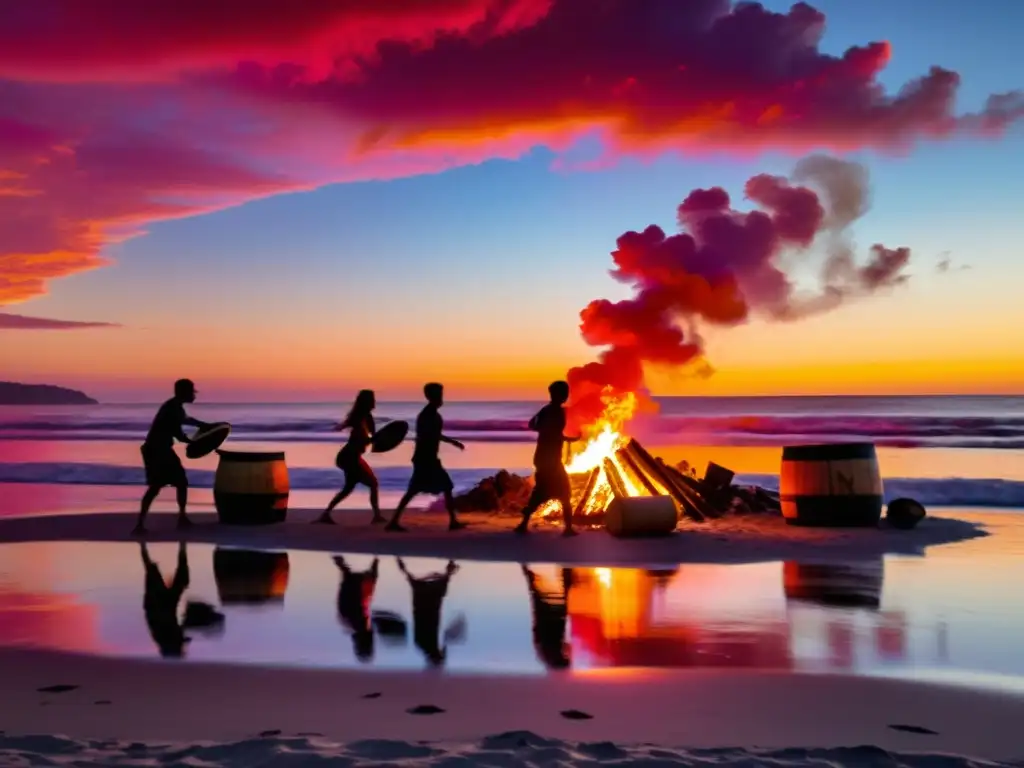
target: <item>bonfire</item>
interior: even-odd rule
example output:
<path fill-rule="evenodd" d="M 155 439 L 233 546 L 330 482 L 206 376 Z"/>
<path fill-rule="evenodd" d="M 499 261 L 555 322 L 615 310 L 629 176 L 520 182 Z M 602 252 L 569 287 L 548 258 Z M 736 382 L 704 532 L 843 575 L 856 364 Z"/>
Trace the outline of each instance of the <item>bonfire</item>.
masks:
<path fill-rule="evenodd" d="M 614 497 L 670 496 L 684 516 L 695 523 L 730 513 L 767 512 L 779 513 L 778 495 L 761 488 L 730 485 L 734 473 L 711 463 L 703 479 L 698 479 L 686 461 L 674 466 L 650 454 L 637 440 L 626 433 L 626 427 L 638 405 L 633 393 L 617 397 L 607 396 L 601 419 L 583 431 L 583 440 L 578 444 L 568 444 L 564 461 L 570 477 L 574 522 L 586 526 L 601 526 L 606 512 Z M 532 487 L 532 479 L 502 471 L 455 498 L 459 511 L 484 511 L 518 514 L 525 504 Z M 557 501 L 550 501 L 537 512 L 536 519 L 561 520 L 562 511 Z"/>
<path fill-rule="evenodd" d="M 651 456 L 637 440 L 625 435 L 625 426 L 636 411 L 637 401 L 635 395 L 629 394 L 605 397 L 605 408 L 599 421 L 583 432 L 582 448 L 572 451 L 572 444 L 567 445 L 566 467 L 570 477 L 574 518 L 585 524 L 600 524 L 614 497 L 671 496 L 687 517 L 701 521 L 710 516 L 717 516 L 692 485 L 693 479 L 685 476 L 679 469 Z M 552 500 L 537 512 L 540 519 L 561 515 L 560 505 Z"/>

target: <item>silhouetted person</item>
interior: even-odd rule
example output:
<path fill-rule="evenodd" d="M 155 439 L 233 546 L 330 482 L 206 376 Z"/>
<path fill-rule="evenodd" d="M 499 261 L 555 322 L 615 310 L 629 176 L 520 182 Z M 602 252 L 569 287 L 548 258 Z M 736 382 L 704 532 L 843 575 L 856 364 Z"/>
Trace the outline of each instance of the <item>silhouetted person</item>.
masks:
<path fill-rule="evenodd" d="M 567 669 L 570 665 L 569 647 L 565 638 L 568 616 L 567 602 L 573 579 L 572 568 L 561 568 L 560 588 L 556 591 L 542 588 L 540 579 L 527 565 L 521 565 L 522 571 L 526 578 L 530 594 L 533 622 L 532 626 L 534 647 L 538 656 L 545 665 L 553 669 Z"/>
<path fill-rule="evenodd" d="M 146 543 L 140 543 L 141 555 L 145 571 L 145 587 L 143 605 L 146 621 L 151 635 L 163 657 L 182 657 L 185 644 L 191 641 L 185 634 L 178 617 L 178 606 L 182 597 L 190 582 L 190 576 L 185 542 L 179 542 L 177 564 L 173 579 L 170 585 L 166 583 L 158 565 L 151 560 Z"/>
<path fill-rule="evenodd" d="M 438 383 L 427 383 L 423 390 L 427 403 L 418 416 L 416 426 L 415 446 L 412 459 L 413 470 L 407 490 L 399 503 L 391 520 L 385 528 L 390 531 L 405 531 L 399 522 L 401 515 L 414 496 L 421 493 L 436 495 L 443 494 L 449 518 L 449 530 L 459 530 L 466 526 L 456 518 L 453 494 L 453 484 L 439 457 L 440 443 L 444 442 L 464 451 L 465 446 L 459 441 L 443 434 L 443 419 L 439 411 L 443 403 L 443 386 Z"/>
<path fill-rule="evenodd" d="M 439 639 L 442 607 L 451 577 L 458 571 L 458 565 L 450 560 L 443 574 L 434 573 L 423 577 L 415 577 L 410 574 L 401 558 L 396 558 L 399 569 L 405 576 L 412 590 L 414 643 L 421 651 L 431 666 L 442 666 L 446 660 L 447 646 L 442 647 Z"/>
<path fill-rule="evenodd" d="M 514 529 L 517 534 L 527 534 L 530 519 L 539 507 L 550 500 L 558 500 L 563 511 L 564 530 L 563 535 L 570 536 L 577 534 L 572 526 L 571 486 L 568 474 L 562 459 L 564 444 L 578 441 L 579 437 L 565 437 L 566 418 L 564 404 L 568 401 L 570 390 L 566 381 L 555 381 L 548 387 L 550 401 L 529 421 L 529 427 L 538 433 L 534 456 L 535 486 L 522 513 L 522 522 Z"/>
<path fill-rule="evenodd" d="M 369 570 L 358 572 L 352 571 L 341 556 L 334 556 L 334 562 L 343 574 L 337 597 L 337 608 L 339 619 L 351 632 L 354 652 L 358 660 L 366 662 L 372 660 L 374 653 L 374 636 L 370 613 L 370 608 L 378 576 L 379 559 L 375 557 Z"/>
<path fill-rule="evenodd" d="M 174 449 L 174 440 L 187 443 L 191 440 L 182 432 L 185 424 L 203 429 L 210 425 L 186 415 L 184 404 L 194 402 L 197 394 L 194 383 L 186 378 L 174 383 L 174 396 L 163 404 L 156 414 L 141 450 L 145 469 L 147 489 L 142 498 L 139 516 L 133 533 L 145 533 L 145 520 L 151 505 L 163 487 L 169 485 L 176 488 L 179 513 L 177 526 L 186 527 L 192 523 L 186 515 L 188 480 L 180 459 Z"/>
<path fill-rule="evenodd" d="M 379 503 L 379 484 L 372 470 L 363 456 L 371 444 L 376 430 L 372 412 L 376 407 L 375 395 L 372 390 L 360 390 L 353 405 L 345 419 L 335 427 L 335 431 L 351 430 L 349 439 L 339 451 L 336 458 L 336 466 L 344 472 L 345 482 L 341 491 L 335 495 L 323 513 L 315 522 L 330 524 L 335 524 L 331 514 L 335 507 L 351 494 L 357 485 L 362 484 L 369 488 L 370 502 L 373 513 L 372 523 L 383 523 L 385 519 L 380 512 Z"/>

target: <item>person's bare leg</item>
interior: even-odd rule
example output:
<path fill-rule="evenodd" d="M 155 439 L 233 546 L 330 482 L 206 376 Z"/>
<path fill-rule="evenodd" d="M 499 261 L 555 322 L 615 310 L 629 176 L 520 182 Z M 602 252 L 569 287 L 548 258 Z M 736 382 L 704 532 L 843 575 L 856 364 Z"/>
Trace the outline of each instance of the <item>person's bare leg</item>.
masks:
<path fill-rule="evenodd" d="M 157 486 L 148 487 L 141 500 L 140 510 L 137 522 L 132 532 L 134 534 L 146 533 L 145 522 L 146 517 L 153 502 L 160 492 L 161 488 Z"/>
<path fill-rule="evenodd" d="M 404 532 L 406 529 L 400 525 L 399 521 L 402 514 L 405 509 L 417 493 L 413 488 L 409 488 L 399 502 L 391 519 L 384 528 L 388 531 Z"/>
<path fill-rule="evenodd" d="M 351 494 L 356 486 L 356 482 L 350 482 L 346 476 L 346 481 L 344 487 L 334 496 L 322 515 L 313 522 L 324 524 L 336 524 L 331 515 L 335 507 Z"/>
<path fill-rule="evenodd" d="M 515 533 L 522 535 L 529 533 L 528 525 L 532 516 L 544 502 L 542 501 L 531 501 L 524 509 L 522 513 L 522 520 L 518 526 L 514 529 Z"/>
<path fill-rule="evenodd" d="M 452 489 L 447 489 L 444 493 L 445 506 L 449 516 L 449 531 L 465 529 L 466 523 L 459 521 L 456 516 L 454 499 Z"/>
<path fill-rule="evenodd" d="M 563 537 L 575 536 L 577 533 L 573 527 L 573 509 L 570 496 L 566 494 L 559 500 L 563 511 L 563 520 L 564 524 Z"/>
<path fill-rule="evenodd" d="M 369 485 L 370 502 L 373 513 L 371 524 L 376 524 L 385 523 L 386 521 L 380 510 L 379 499 L 379 485 L 375 477 Z"/>
<path fill-rule="evenodd" d="M 177 528 L 186 528 L 192 525 L 192 521 L 188 517 L 186 512 L 188 493 L 188 485 L 187 483 L 176 486 L 176 494 L 179 513 L 177 523 Z"/>

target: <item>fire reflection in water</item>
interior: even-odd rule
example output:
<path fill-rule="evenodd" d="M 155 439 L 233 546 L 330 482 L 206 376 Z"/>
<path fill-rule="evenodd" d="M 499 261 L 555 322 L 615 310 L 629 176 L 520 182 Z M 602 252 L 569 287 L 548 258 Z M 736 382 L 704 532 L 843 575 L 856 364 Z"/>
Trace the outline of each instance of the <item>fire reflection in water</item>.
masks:
<path fill-rule="evenodd" d="M 531 600 L 534 645 L 539 659 L 550 669 L 586 666 L 607 667 L 735 667 L 789 670 L 799 666 L 797 650 L 809 631 L 815 644 L 827 647 L 825 664 L 834 670 L 853 667 L 863 639 L 870 638 L 876 658 L 887 661 L 902 660 L 906 653 L 906 621 L 901 613 L 879 611 L 883 572 L 880 561 L 863 566 L 806 566 L 787 562 L 776 598 L 766 600 L 766 615 L 741 618 L 714 602 L 732 592 L 733 585 L 708 585 L 709 573 L 694 565 L 663 571 L 628 568 L 553 568 L 549 566 L 523 566 Z M 699 610 L 671 611 L 671 603 L 683 595 L 700 599 Z M 869 634 L 860 630 L 864 617 L 872 625 Z M 798 605 L 813 605 L 813 611 L 800 613 Z"/>

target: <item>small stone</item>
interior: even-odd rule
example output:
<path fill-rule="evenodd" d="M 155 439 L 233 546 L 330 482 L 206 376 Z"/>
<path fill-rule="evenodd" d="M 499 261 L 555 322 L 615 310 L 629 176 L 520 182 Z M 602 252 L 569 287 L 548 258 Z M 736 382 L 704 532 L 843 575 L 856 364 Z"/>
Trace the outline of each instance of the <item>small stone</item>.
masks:
<path fill-rule="evenodd" d="M 901 724 L 891 724 L 887 726 L 893 730 L 910 733 L 924 735 L 938 735 L 938 732 L 921 726 Z"/>
<path fill-rule="evenodd" d="M 36 691 L 46 693 L 60 693 L 72 691 L 78 689 L 80 685 L 64 684 L 55 685 L 38 688 Z"/>
<path fill-rule="evenodd" d="M 444 713 L 445 710 L 434 705 L 427 704 L 425 705 L 420 705 L 406 710 L 408 714 L 423 715 L 430 715 Z"/>
<path fill-rule="evenodd" d="M 382 692 L 373 692 L 362 695 L 362 699 L 376 699 L 382 696 Z"/>
<path fill-rule="evenodd" d="M 578 710 L 570 709 L 561 711 L 561 716 L 567 719 L 578 720 L 584 720 L 593 719 L 593 716 L 588 713 Z"/>

